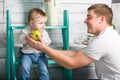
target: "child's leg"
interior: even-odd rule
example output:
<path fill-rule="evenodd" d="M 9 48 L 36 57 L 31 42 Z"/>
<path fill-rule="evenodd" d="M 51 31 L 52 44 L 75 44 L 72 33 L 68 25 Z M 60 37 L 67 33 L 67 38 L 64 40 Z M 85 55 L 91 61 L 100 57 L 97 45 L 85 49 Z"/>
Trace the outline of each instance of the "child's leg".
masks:
<path fill-rule="evenodd" d="M 38 59 L 37 64 L 39 71 L 39 80 L 50 80 L 50 78 L 48 70 L 48 62 L 46 57 L 45 54 L 41 53 L 40 57 Z"/>
<path fill-rule="evenodd" d="M 32 61 L 30 57 L 31 56 L 33 55 L 25 55 L 27 54 L 23 55 L 23 56 L 20 63 L 20 75 L 21 79 L 19 80 L 29 80 L 30 76 L 30 70 L 32 63 Z"/>

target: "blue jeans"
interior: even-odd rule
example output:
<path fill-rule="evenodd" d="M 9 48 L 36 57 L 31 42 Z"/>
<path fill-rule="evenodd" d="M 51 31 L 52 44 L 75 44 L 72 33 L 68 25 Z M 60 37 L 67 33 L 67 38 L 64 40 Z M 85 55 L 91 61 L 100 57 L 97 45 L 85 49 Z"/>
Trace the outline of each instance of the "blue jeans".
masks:
<path fill-rule="evenodd" d="M 30 80 L 30 70 L 32 63 L 35 63 L 37 65 L 39 72 L 39 80 L 50 80 L 50 78 L 48 70 L 48 64 L 47 66 L 48 62 L 47 59 L 44 53 L 42 53 L 36 54 L 38 53 L 34 54 L 36 53 L 32 53 L 30 54 L 23 54 L 23 56 L 20 63 L 20 75 L 21 79 L 19 80 Z"/>

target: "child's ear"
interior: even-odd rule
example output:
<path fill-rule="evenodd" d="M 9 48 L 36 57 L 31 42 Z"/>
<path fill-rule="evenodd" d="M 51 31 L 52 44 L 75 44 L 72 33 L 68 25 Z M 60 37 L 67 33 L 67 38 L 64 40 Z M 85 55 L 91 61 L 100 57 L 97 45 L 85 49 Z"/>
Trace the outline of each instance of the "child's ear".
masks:
<path fill-rule="evenodd" d="M 33 21 L 31 20 L 29 24 L 32 25 L 33 25 Z"/>

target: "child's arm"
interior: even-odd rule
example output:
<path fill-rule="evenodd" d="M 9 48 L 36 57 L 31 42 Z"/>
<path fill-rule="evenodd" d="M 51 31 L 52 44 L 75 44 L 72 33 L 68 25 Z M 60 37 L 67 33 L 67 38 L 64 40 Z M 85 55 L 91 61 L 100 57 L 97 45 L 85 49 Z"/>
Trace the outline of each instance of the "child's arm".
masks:
<path fill-rule="evenodd" d="M 20 31 L 20 37 L 19 35 L 20 44 L 26 44 L 26 42 L 25 38 L 29 33 L 27 29 L 24 29 Z"/>

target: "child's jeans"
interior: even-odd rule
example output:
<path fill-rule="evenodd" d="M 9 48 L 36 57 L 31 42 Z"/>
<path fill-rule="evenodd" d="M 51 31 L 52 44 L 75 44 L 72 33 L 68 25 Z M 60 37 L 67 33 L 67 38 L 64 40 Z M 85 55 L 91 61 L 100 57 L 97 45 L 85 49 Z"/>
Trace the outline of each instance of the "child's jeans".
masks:
<path fill-rule="evenodd" d="M 48 65 L 47 59 L 44 53 L 40 53 L 36 54 L 34 53 L 30 53 L 32 54 L 23 54 L 23 56 L 21 60 L 20 67 L 20 75 L 21 79 L 19 80 L 30 80 L 30 70 L 32 63 L 35 63 L 37 65 L 39 72 L 39 80 L 50 80 L 50 78 L 48 70 L 48 66 L 47 63 Z"/>

